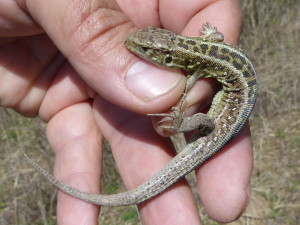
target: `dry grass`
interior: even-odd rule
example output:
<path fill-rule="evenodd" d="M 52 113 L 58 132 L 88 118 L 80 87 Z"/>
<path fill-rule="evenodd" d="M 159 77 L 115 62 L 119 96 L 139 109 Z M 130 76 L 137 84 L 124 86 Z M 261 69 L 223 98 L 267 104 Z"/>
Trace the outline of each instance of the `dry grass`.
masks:
<path fill-rule="evenodd" d="M 259 75 L 260 87 L 260 96 L 252 117 L 251 121 L 255 152 L 255 167 L 252 182 L 252 197 L 250 206 L 241 219 L 231 224 L 248 224 L 295 225 L 300 224 L 300 103 L 300 92 L 298 88 L 300 84 L 300 18 L 299 14 L 300 4 L 299 0 L 281 0 L 267 1 L 243 0 L 243 6 L 245 17 L 245 25 L 240 45 L 253 61 Z M 44 134 L 44 124 L 37 120 L 23 119 L 10 111 L 0 110 L 0 151 L 1 155 L 0 166 L 0 224 L 44 224 L 48 225 L 55 224 L 55 193 L 52 186 L 38 175 L 24 161 L 22 157 L 22 151 L 30 152 L 38 162 L 50 172 L 52 161 L 44 158 L 52 158 Z M 103 224 L 139 224 L 134 207 L 106 208 L 98 219 Z M 107 164 L 105 174 L 110 174 L 104 178 L 106 192 L 119 192 L 122 188 L 116 170 L 112 169 L 113 161 L 107 153 L 105 161 Z M 200 207 L 200 213 L 204 215 L 203 224 L 217 224 L 206 217 Z"/>
<path fill-rule="evenodd" d="M 9 111 L 1 110 L 1 116 L 0 125 L 1 133 L 0 137 L 1 144 L 0 177 L 0 224 L 55 224 L 55 220 L 54 216 L 55 210 L 55 193 L 51 191 L 51 186 L 40 179 L 40 178 L 24 161 L 22 157 L 23 151 L 34 152 L 37 159 L 49 157 L 50 153 L 44 134 L 44 126 L 37 120 L 24 119 Z M 42 164 L 45 168 L 51 171 L 50 162 Z"/>
<path fill-rule="evenodd" d="M 300 16 L 299 12 L 300 6 L 300 1 L 278 1 L 266 3 L 259 1 L 248 1 L 244 8 L 246 19 L 242 42 L 243 47 L 250 55 L 257 70 L 260 84 L 260 95 L 254 112 L 251 119 L 255 153 L 255 168 L 252 181 L 252 199 L 251 206 L 243 217 L 250 224 L 295 224 L 300 224 L 300 102 L 300 93 L 298 89 L 300 82 Z"/>

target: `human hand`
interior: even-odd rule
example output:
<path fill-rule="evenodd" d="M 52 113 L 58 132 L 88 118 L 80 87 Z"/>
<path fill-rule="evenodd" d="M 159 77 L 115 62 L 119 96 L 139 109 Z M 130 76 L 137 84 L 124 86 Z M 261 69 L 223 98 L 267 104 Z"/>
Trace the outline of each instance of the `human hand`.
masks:
<path fill-rule="evenodd" d="M 162 26 L 167 29 L 186 35 L 197 35 L 201 24 L 208 21 L 218 28 L 225 36 L 227 42 L 236 43 L 240 29 L 240 10 L 235 1 L 197 1 L 188 4 L 184 1 L 173 2 L 171 6 L 169 1 L 152 2 L 142 3 L 127 1 L 87 1 L 63 0 L 48 1 L 24 0 L 12 3 L 3 1 L 0 14 L 3 20 L 1 25 L 0 74 L 1 106 L 13 108 L 25 116 L 39 116 L 48 123 L 47 132 L 48 139 L 56 155 L 55 170 L 54 174 L 62 181 L 81 190 L 96 193 L 100 191 L 99 181 L 102 155 L 101 144 L 103 136 L 110 142 L 115 159 L 126 187 L 130 189 L 139 185 L 166 164 L 174 155 L 169 142 L 154 133 L 148 118 L 138 113 L 147 113 L 160 112 L 172 107 L 180 97 L 185 85 L 185 79 L 180 74 L 157 68 L 138 60 L 123 47 L 124 36 L 133 29 L 133 22 L 137 27 L 150 26 Z M 206 210 L 211 217 L 219 221 L 227 222 L 236 218 L 243 212 L 249 197 L 248 188 L 252 166 L 252 145 L 247 127 L 220 153 L 197 171 L 199 194 Z M 190 190 L 185 181 L 180 181 L 161 196 L 138 205 L 143 224 L 200 224 L 197 208 Z M 59 193 L 57 214 L 58 224 L 96 224 L 99 211 L 98 207 Z M 213 83 L 200 81 L 187 96 L 188 102 L 192 105 L 197 102 L 210 101 L 214 93 Z"/>

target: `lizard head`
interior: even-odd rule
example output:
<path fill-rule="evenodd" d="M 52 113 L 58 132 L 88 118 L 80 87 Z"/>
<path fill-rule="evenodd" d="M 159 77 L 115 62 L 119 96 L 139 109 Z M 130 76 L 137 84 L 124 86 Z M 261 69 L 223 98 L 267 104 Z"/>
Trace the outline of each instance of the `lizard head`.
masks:
<path fill-rule="evenodd" d="M 150 27 L 138 30 L 128 35 L 125 40 L 125 47 L 135 54 L 139 56 L 160 66 L 171 68 L 177 68 L 175 69 L 183 68 L 182 62 L 177 62 L 177 60 L 182 60 L 182 57 L 176 57 L 176 51 L 175 40 L 177 35 L 170 31 L 158 28 Z"/>

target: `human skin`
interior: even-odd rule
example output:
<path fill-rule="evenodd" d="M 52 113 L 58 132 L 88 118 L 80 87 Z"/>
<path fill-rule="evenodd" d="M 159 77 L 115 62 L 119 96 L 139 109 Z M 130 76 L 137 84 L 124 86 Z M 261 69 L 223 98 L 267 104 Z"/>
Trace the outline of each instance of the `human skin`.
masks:
<path fill-rule="evenodd" d="M 225 42 L 234 44 L 238 42 L 241 25 L 241 13 L 238 1 L 230 0 L 208 1 L 194 1 L 176 0 L 171 3 L 167 0 L 156 1 L 104 0 L 95 1 L 87 0 L 24 0 L 12 1 L 0 0 L 0 67 L 0 103 L 2 107 L 11 108 L 28 117 L 38 116 L 47 122 L 47 138 L 55 154 L 54 175 L 60 180 L 83 191 L 99 193 L 101 184 L 102 141 L 104 137 L 109 141 L 116 163 L 126 187 L 131 190 L 150 177 L 167 163 L 175 155 L 170 141 L 159 136 L 154 130 L 150 120 L 145 114 L 163 112 L 173 106 L 180 98 L 185 86 L 185 77 L 178 72 L 161 69 L 143 61 L 126 50 L 123 44 L 126 34 L 138 28 L 149 26 L 161 27 L 184 35 L 198 36 L 202 24 L 208 21 L 225 35 Z M 202 203 L 210 217 L 219 222 L 229 222 L 239 217 L 246 208 L 249 198 L 249 187 L 253 161 L 251 140 L 249 126 L 245 127 L 223 150 L 196 171 L 198 190 Z M 156 198 L 137 205 L 143 224 L 201 224 L 198 211 L 190 189 L 186 181 L 182 180 Z M 81 201 L 59 192 L 58 196 L 57 215 L 58 224 L 97 224 L 100 207 Z M 189 113 L 206 108 L 214 96 L 216 84 L 212 81 L 200 80 L 188 95 L 186 100 Z"/>

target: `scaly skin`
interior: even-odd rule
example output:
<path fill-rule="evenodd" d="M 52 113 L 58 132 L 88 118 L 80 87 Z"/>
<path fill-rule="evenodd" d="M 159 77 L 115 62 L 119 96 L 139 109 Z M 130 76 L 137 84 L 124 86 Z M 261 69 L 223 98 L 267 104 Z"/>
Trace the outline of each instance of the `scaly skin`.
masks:
<path fill-rule="evenodd" d="M 247 120 L 255 104 L 258 92 L 258 87 L 255 70 L 250 61 L 243 53 L 240 49 L 223 43 L 223 35 L 207 23 L 203 25 L 204 31 L 202 37 L 186 37 L 174 34 L 173 32 L 157 28 L 145 28 L 128 35 L 125 41 L 125 46 L 131 51 L 137 55 L 158 65 L 165 67 L 185 70 L 189 73 L 190 78 L 186 88 L 187 93 L 199 77 L 209 78 L 210 77 L 217 79 L 223 86 L 222 90 L 218 92 L 207 115 L 214 120 L 214 130 L 204 137 L 196 136 L 192 138 L 193 142 L 190 143 L 162 169 L 146 182 L 136 188 L 123 193 L 111 195 L 101 195 L 82 192 L 67 185 L 61 182 L 44 170 L 33 161 L 29 157 L 25 155 L 26 159 L 41 173 L 57 187 L 61 190 L 79 199 L 99 205 L 106 206 L 117 206 L 137 204 L 153 197 L 159 194 L 207 160 L 222 148 L 241 128 Z"/>

